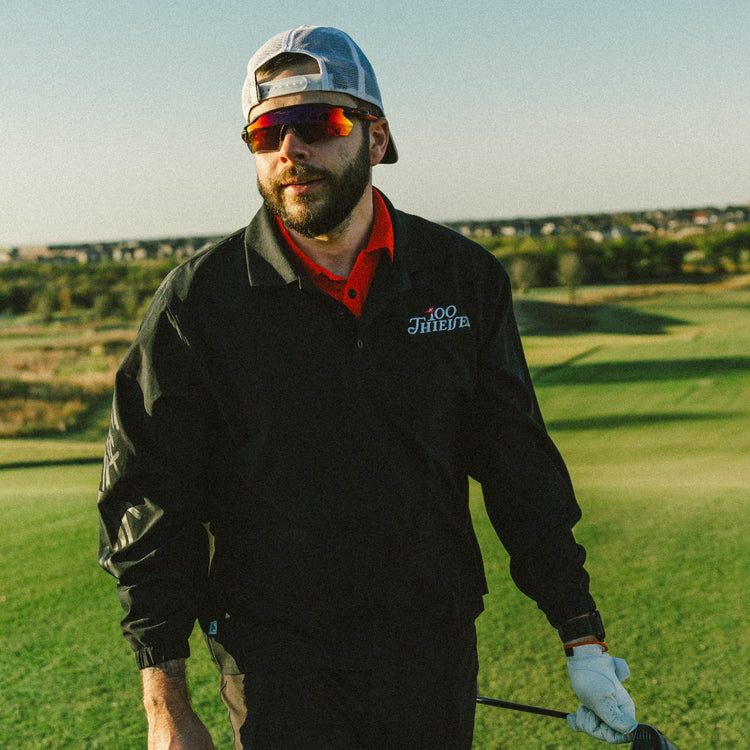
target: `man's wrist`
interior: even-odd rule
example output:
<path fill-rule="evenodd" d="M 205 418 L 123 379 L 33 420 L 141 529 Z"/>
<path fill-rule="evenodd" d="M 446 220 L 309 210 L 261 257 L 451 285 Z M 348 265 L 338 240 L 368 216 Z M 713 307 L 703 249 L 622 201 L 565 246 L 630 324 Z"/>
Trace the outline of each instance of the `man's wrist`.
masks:
<path fill-rule="evenodd" d="M 150 667 L 146 667 L 141 670 L 146 677 L 163 675 L 166 679 L 184 679 L 185 675 L 185 659 L 172 659 L 154 665 Z"/>
<path fill-rule="evenodd" d="M 143 689 L 143 701 L 146 711 L 149 716 L 165 712 L 173 714 L 178 713 L 190 708 L 184 659 L 170 660 L 141 670 Z"/>

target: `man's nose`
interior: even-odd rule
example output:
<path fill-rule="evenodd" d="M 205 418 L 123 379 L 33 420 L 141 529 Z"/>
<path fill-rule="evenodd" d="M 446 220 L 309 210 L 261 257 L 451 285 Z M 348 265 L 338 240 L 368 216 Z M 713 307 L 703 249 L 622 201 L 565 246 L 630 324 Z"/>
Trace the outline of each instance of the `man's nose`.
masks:
<path fill-rule="evenodd" d="M 279 154 L 282 159 L 297 160 L 307 158 L 309 151 L 309 146 L 296 132 L 293 127 L 286 125 L 281 133 L 279 147 Z"/>

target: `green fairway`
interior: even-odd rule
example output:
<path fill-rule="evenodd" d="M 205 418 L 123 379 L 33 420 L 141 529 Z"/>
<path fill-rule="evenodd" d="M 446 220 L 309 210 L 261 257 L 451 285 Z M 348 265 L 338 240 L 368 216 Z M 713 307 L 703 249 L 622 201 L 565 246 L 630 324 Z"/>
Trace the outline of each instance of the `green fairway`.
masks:
<path fill-rule="evenodd" d="M 637 704 L 640 720 L 653 723 L 684 748 L 746 748 L 750 722 L 740 707 L 746 703 L 746 668 L 750 655 L 750 629 L 747 618 L 750 555 L 746 538 L 750 527 L 750 356 L 750 295 L 745 291 L 676 296 L 629 303 L 623 316 L 615 309 L 601 309 L 596 324 L 584 334 L 523 337 L 545 418 L 571 472 L 585 514 L 576 535 L 587 548 L 593 591 L 605 618 L 612 652 L 627 659 L 633 675 L 627 684 Z M 491 581 L 486 613 L 480 618 L 481 692 L 508 700 L 569 710 L 575 707 L 557 637 L 541 614 L 508 582 L 507 563 L 482 510 L 479 490 L 474 493 L 475 518 Z M 477 710 L 476 748 L 538 748 L 601 747 L 599 742 L 569 735 L 563 722 L 481 706 Z"/>
<path fill-rule="evenodd" d="M 139 678 L 134 659 L 118 630 L 121 611 L 114 591 L 114 581 L 97 567 L 96 494 L 100 469 L 94 466 L 67 466 L 59 467 L 2 470 L 0 490 L 0 526 L 3 530 L 3 544 L 0 553 L 0 649 L 4 669 L 0 672 L 0 703 L 4 717 L 0 724 L 0 747 L 18 749 L 57 748 L 124 750 L 145 747 L 145 725 L 140 704 Z M 219 704 L 217 677 L 200 642 L 196 639 L 196 658 L 190 661 L 197 703 L 201 706 L 216 737 L 226 739 L 221 747 L 229 747 L 223 711 Z"/>
<path fill-rule="evenodd" d="M 555 335 L 545 334 L 544 308 L 533 309 L 535 333 L 523 336 L 547 424 L 570 468 L 585 515 L 576 533 L 587 549 L 593 591 L 605 620 L 612 654 L 628 659 L 633 675 L 627 683 L 643 721 L 654 724 L 685 750 L 746 748 L 750 725 L 745 709 L 750 642 L 747 618 L 750 554 L 748 550 L 750 459 L 750 291 L 663 296 L 592 309 Z M 0 672 L 0 747 L 21 750 L 48 748 L 128 750 L 146 746 L 136 663 L 119 633 L 120 610 L 112 579 L 98 568 L 96 501 L 99 467 L 91 462 L 103 451 L 97 442 L 0 440 L 0 465 L 15 467 L 0 470 L 0 650 L 3 668 Z M 480 488 L 472 484 L 472 508 L 492 590 L 478 624 L 480 651 L 480 691 L 488 696 L 564 710 L 576 709 L 559 640 L 535 605 L 516 590 L 508 578 L 507 559 L 483 511 Z M 562 720 L 478 706 L 475 737 L 476 750 L 543 748 L 604 748 L 603 744 L 571 732 Z M 199 637 L 194 633 L 190 673 L 194 702 L 222 750 L 232 747 L 216 675 Z"/>

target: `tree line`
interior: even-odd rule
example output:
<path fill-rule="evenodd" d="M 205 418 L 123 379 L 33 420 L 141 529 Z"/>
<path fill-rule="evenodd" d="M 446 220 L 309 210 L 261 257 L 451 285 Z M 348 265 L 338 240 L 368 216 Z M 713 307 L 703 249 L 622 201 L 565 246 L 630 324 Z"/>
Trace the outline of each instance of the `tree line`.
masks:
<path fill-rule="evenodd" d="M 522 294 L 536 287 L 566 286 L 573 292 L 581 284 L 617 284 L 692 280 L 720 275 L 750 272 L 750 225 L 732 231 L 710 232 L 679 238 L 650 234 L 645 236 L 598 241 L 584 234 L 540 237 L 477 237 L 477 241 L 500 259 L 510 275 L 514 288 Z M 114 319 L 134 321 L 140 318 L 162 280 L 179 261 L 174 258 L 139 262 L 109 262 L 98 264 L 67 264 L 41 263 L 0 267 L 0 315 L 35 314 L 45 321 L 57 316 L 86 315 L 95 320 Z"/>
<path fill-rule="evenodd" d="M 650 234 L 641 236 L 598 241 L 584 234 L 541 237 L 506 237 L 476 238 L 479 242 L 499 258 L 508 271 L 515 288 L 522 293 L 534 287 L 566 286 L 571 288 L 580 284 L 618 284 L 669 281 L 689 281 L 712 276 L 750 272 L 750 225 L 732 231 L 710 232 L 679 238 Z"/>
<path fill-rule="evenodd" d="M 79 317 L 83 314 L 96 320 L 113 319 L 134 321 L 140 318 L 162 280 L 176 264 L 177 260 L 162 260 L 139 263 L 67 264 L 41 263 L 0 267 L 0 313 L 7 315 L 35 314 L 45 321 L 51 320 L 55 315 Z"/>

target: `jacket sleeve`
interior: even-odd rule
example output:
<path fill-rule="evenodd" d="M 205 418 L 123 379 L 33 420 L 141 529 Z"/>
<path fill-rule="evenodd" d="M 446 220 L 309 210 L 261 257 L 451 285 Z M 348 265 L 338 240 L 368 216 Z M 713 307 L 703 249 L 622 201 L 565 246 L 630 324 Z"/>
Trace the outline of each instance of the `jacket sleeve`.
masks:
<path fill-rule="evenodd" d="M 488 515 L 500 539 L 510 555 L 510 572 L 518 588 L 534 600 L 553 626 L 557 627 L 566 620 L 596 608 L 589 591 L 589 578 L 584 568 L 585 549 L 575 542 L 572 530 L 581 515 L 569 475 L 562 458 L 546 431 L 527 367 L 513 310 L 509 280 L 501 267 L 493 260 L 494 269 L 481 280 L 483 307 L 477 383 L 470 431 L 473 445 L 471 474 L 481 483 Z"/>
<path fill-rule="evenodd" d="M 118 595 L 125 614 L 121 626 L 141 668 L 167 660 L 189 656 L 188 639 L 199 611 L 208 571 L 208 535 L 205 527 L 211 467 L 211 417 L 207 398 L 190 344 L 182 334 L 176 319 L 161 297 L 153 305 L 117 374 L 98 503 L 100 519 L 100 565 L 118 579 Z"/>

